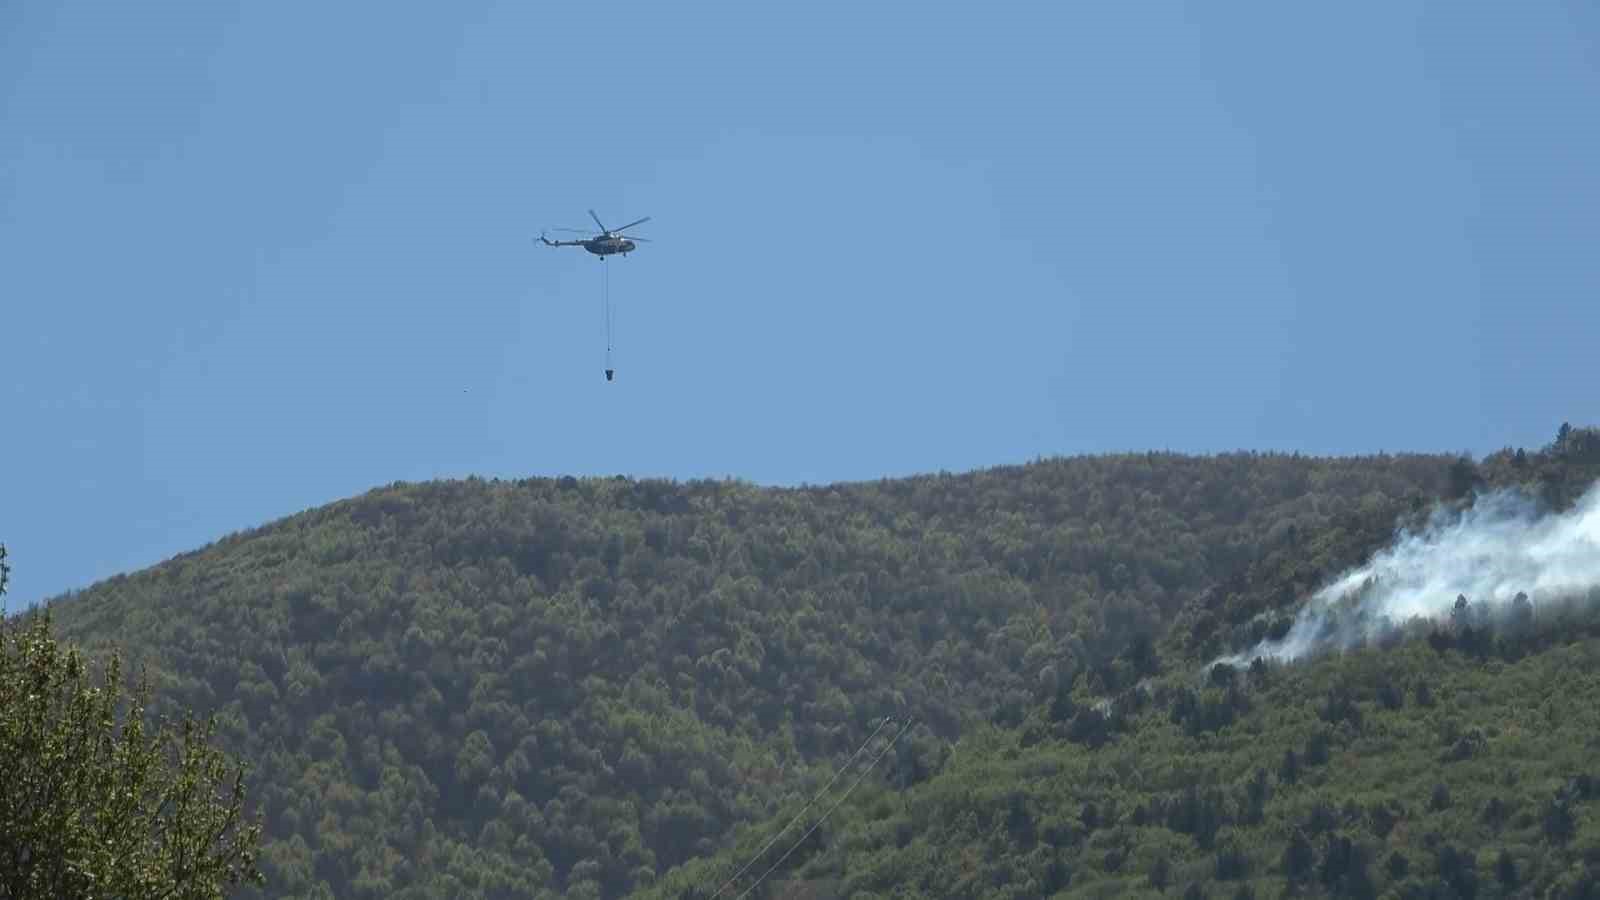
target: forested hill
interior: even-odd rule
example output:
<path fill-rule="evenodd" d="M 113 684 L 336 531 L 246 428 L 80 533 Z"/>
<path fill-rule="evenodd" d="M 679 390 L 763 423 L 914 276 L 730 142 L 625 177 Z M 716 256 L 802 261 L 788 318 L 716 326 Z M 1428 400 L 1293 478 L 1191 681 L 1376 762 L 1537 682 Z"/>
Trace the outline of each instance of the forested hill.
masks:
<path fill-rule="evenodd" d="M 1511 487 L 1576 528 L 1539 531 L 1533 553 L 1583 550 L 1564 561 L 1587 572 L 1586 588 L 1562 601 L 1546 592 L 1526 617 L 1502 617 L 1461 596 L 1444 619 L 1296 665 L 1209 666 L 1219 651 L 1246 649 L 1293 614 L 1329 573 L 1325 563 L 1353 552 L 1365 558 L 1393 540 L 1396 525 L 1445 536 L 1471 516 L 1442 515 L 1429 530 L 1427 505 L 1374 497 L 1312 530 L 1285 524 L 1249 565 L 1202 594 L 1171 623 L 1158 660 L 1136 640 L 1110 668 L 1147 676 L 1109 702 L 1096 699 L 1099 672 L 1055 680 L 1016 722 L 1004 710 L 988 724 L 971 726 L 933 772 L 887 736 L 869 742 L 865 759 L 846 767 L 840 786 L 796 818 L 810 792 L 798 791 L 781 814 L 737 832 L 731 847 L 670 872 L 640 898 L 738 897 L 764 874 L 757 896 L 796 898 L 957 897 L 1207 897 L 1600 898 L 1600 577 L 1594 550 L 1600 431 L 1563 429 L 1556 443 L 1535 454 L 1509 449 L 1475 465 L 1460 459 L 1448 467 L 1445 510 L 1470 511 L 1473 497 Z M 1478 533 L 1513 540 L 1504 520 Z M 1474 545 L 1477 565 L 1497 550 Z M 823 815 L 853 785 L 846 803 Z"/>
<path fill-rule="evenodd" d="M 919 720 L 875 778 L 903 804 L 985 755 L 994 741 L 1025 740 L 1081 767 L 1131 740 L 1114 721 L 1083 713 L 1097 698 L 1147 695 L 1135 689 L 1251 639 L 1263 616 L 1386 543 L 1397 520 L 1484 483 L 1525 483 L 1563 503 L 1587 485 L 1591 432 L 1576 432 L 1541 453 L 1504 453 L 1476 466 L 1450 457 L 1409 455 L 1330 460 L 1254 453 L 1202 458 L 1157 454 L 1065 459 L 965 474 L 799 489 L 615 479 L 398 484 L 289 518 L 50 604 L 62 634 L 91 647 L 112 639 L 157 671 L 157 685 L 174 702 L 220 713 L 226 742 L 255 766 L 251 789 L 266 823 L 270 897 L 613 897 L 654 885 L 675 866 L 680 879 L 710 872 L 737 832 L 742 847 L 823 785 L 887 715 Z M 828 829 L 790 863 L 841 867 Z M 907 845 L 938 849 L 940 837 L 906 835 Z"/>

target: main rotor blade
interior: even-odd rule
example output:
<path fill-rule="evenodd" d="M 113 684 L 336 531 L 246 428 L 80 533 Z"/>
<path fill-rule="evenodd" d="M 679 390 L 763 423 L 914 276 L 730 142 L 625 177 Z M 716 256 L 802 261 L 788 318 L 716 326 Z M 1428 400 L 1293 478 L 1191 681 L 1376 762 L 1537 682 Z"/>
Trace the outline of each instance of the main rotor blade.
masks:
<path fill-rule="evenodd" d="M 591 216 L 596 222 L 604 233 L 608 230 L 599 219 L 596 213 L 591 208 L 589 212 Z"/>
<path fill-rule="evenodd" d="M 623 234 L 618 234 L 617 236 L 631 241 L 642 242 L 651 242 L 651 240 L 640 237 L 631 236 Z"/>
<path fill-rule="evenodd" d="M 650 221 L 651 217 L 648 216 L 641 219 L 623 226 L 622 226 L 615 230 L 619 233 L 625 230 L 632 227 L 645 222 Z"/>
<path fill-rule="evenodd" d="M 586 235 L 591 234 L 591 230 L 587 229 L 582 229 L 559 227 L 553 227 L 547 230 L 563 232 L 582 234 Z"/>

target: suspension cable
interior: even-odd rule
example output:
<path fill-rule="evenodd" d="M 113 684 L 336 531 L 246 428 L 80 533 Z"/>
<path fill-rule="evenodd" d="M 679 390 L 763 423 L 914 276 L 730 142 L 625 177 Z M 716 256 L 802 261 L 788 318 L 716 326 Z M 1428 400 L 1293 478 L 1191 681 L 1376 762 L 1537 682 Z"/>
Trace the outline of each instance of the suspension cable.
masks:
<path fill-rule="evenodd" d="M 853 792 L 906 732 L 914 725 L 916 720 L 912 718 L 898 731 L 886 747 L 873 759 L 871 764 L 861 773 L 850 787 L 818 821 L 746 890 L 735 900 L 742 900 L 752 892 L 796 850 L 810 837 Z"/>

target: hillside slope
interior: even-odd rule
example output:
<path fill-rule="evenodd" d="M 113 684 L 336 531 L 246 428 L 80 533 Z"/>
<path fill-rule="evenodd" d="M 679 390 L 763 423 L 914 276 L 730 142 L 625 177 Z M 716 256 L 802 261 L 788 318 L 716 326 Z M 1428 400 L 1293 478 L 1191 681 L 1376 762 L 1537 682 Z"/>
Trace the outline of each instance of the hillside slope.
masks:
<path fill-rule="evenodd" d="M 1169 657 L 1192 657 L 1248 637 L 1245 610 L 1280 601 L 1289 582 L 1317 582 L 1370 553 L 1403 514 L 1465 487 L 1451 457 L 1401 456 L 1331 460 L 1245 454 L 1206 458 L 1153 454 L 1064 460 L 964 474 L 786 491 L 729 483 L 573 479 L 397 485 L 289 518 L 51 604 L 63 635 L 91 646 L 113 639 L 152 666 L 171 701 L 220 712 L 231 748 L 256 764 L 252 785 L 266 823 L 271 897 L 620 896 L 722 846 L 739 822 L 765 823 L 823 784 L 886 715 L 915 715 L 923 725 L 896 749 L 890 784 L 916 786 L 938 773 L 957 738 L 989 727 L 1026 728 L 1052 696 L 1125 694 Z M 1298 534 L 1317 542 L 1288 582 L 1258 574 Z"/>
<path fill-rule="evenodd" d="M 1454 493 L 1515 488 L 1584 528 L 1574 543 L 1587 586 L 1564 599 L 1546 593 L 1529 605 L 1486 606 L 1459 597 L 1447 618 L 1405 626 L 1354 650 L 1294 665 L 1206 666 L 1220 651 L 1248 649 L 1271 623 L 1291 620 L 1310 582 L 1300 562 L 1364 540 L 1360 518 L 1264 548 L 1258 561 L 1190 604 L 1161 645 L 1169 655 L 1151 678 L 1105 705 L 1080 680 L 1035 703 L 1017 728 L 977 728 L 965 735 L 939 772 L 915 784 L 882 773 L 904 768 L 905 751 L 880 737 L 843 775 L 841 786 L 793 821 L 800 797 L 781 816 L 739 832 L 732 848 L 674 870 L 639 897 L 707 898 L 739 872 L 725 896 L 738 896 L 770 870 L 759 897 L 1111 897 L 1115 896 L 1600 897 L 1600 561 L 1593 553 L 1600 433 L 1585 430 L 1535 455 L 1507 450 L 1477 466 L 1453 465 Z M 829 815 L 823 815 L 858 777 L 860 787 Z M 884 765 L 864 778 L 873 753 L 885 749 Z M 1445 516 L 1442 534 L 1464 521 Z"/>
<path fill-rule="evenodd" d="M 786 859 L 783 855 L 833 802 L 832 793 L 768 852 L 757 856 L 789 817 L 741 834 L 736 850 L 674 870 L 641 898 L 707 897 L 748 861 L 759 860 L 725 897 L 735 897 L 774 864 L 782 863 L 756 896 L 841 898 L 1210 896 L 1455 897 L 1594 897 L 1600 882 L 1600 627 L 1511 662 L 1413 643 L 1394 651 L 1366 650 L 1217 689 L 1232 721 L 1213 730 L 1174 715 L 1173 698 L 1163 696 L 1130 715 L 1116 739 L 1096 749 L 1057 736 L 1067 730 L 1044 709 L 1021 729 L 981 729 L 967 735 L 937 777 L 908 788 L 871 777 Z M 864 766 L 857 765 L 842 781 L 847 787 Z"/>

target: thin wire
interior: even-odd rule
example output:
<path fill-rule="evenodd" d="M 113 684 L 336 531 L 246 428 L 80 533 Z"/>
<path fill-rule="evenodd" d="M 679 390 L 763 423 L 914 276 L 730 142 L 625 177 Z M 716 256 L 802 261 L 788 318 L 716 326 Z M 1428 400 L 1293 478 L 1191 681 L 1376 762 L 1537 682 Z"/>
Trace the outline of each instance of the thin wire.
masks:
<path fill-rule="evenodd" d="M 861 774 L 840 799 L 787 851 L 742 894 L 735 900 L 742 900 L 758 887 L 763 881 L 819 827 L 828 819 L 831 815 L 853 792 L 889 751 L 896 745 L 898 741 L 915 723 L 914 717 L 904 726 Z"/>
<path fill-rule="evenodd" d="M 611 317 L 611 312 L 609 300 L 609 272 L 610 268 L 602 256 L 603 284 L 603 318 L 606 331 L 606 368 L 611 368 L 612 352 Z"/>
<path fill-rule="evenodd" d="M 717 897 L 740 877 L 766 853 L 804 814 L 815 802 L 828 792 L 843 774 L 855 763 L 856 759 L 871 743 L 877 736 L 895 717 L 887 716 L 840 769 L 836 771 L 832 779 L 797 812 L 778 834 L 773 837 L 757 854 L 715 892 L 712 896 Z"/>
<path fill-rule="evenodd" d="M 826 821 L 837 808 L 842 805 L 884 756 L 896 745 L 898 741 L 915 723 L 915 718 L 907 722 L 884 749 L 880 752 L 834 805 L 793 845 L 741 895 L 735 900 L 742 900 L 758 887 L 791 854 L 802 845 L 811 834 Z"/>

